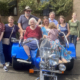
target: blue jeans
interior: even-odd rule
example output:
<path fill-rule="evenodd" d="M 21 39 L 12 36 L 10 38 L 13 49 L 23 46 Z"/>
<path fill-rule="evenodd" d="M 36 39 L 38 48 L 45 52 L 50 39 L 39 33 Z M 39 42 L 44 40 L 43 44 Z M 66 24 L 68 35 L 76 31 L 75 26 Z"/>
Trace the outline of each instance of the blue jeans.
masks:
<path fill-rule="evenodd" d="M 74 46 L 75 44 L 75 50 L 76 48 L 77 40 L 77 36 L 75 35 L 70 35 L 69 38 L 69 43 L 72 43 L 72 39 L 73 41 Z"/>
<path fill-rule="evenodd" d="M 0 60 L 1 64 L 5 64 L 5 60 L 4 56 L 3 51 L 2 41 L 0 41 Z"/>

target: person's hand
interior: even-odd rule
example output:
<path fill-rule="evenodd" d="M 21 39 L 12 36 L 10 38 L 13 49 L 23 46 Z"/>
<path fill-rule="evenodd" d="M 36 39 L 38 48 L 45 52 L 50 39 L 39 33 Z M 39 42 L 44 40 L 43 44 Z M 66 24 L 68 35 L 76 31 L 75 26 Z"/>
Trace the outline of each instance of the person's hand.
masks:
<path fill-rule="evenodd" d="M 62 30 L 58 29 L 56 29 L 60 32 Z"/>
<path fill-rule="evenodd" d="M 45 35 L 43 35 L 43 38 L 47 38 L 47 36 Z"/>
<path fill-rule="evenodd" d="M 39 19 L 38 22 L 41 22 L 41 19 Z"/>
<path fill-rule="evenodd" d="M 0 42 L 2 40 L 0 36 Z"/>
<path fill-rule="evenodd" d="M 20 39 L 23 39 L 23 36 L 21 34 Z"/>
<path fill-rule="evenodd" d="M 27 40 L 25 39 L 22 41 L 25 42 Z"/>
<path fill-rule="evenodd" d="M 77 37 L 77 41 L 79 41 L 79 37 Z"/>
<path fill-rule="evenodd" d="M 26 31 L 27 30 L 23 30 L 24 35 Z"/>
<path fill-rule="evenodd" d="M 39 19 L 36 25 L 38 26 L 41 21 L 41 19 Z"/>
<path fill-rule="evenodd" d="M 66 34 L 66 39 L 68 37 Z"/>
<path fill-rule="evenodd" d="M 37 26 L 41 27 L 40 28 L 43 26 L 42 24 Z"/>

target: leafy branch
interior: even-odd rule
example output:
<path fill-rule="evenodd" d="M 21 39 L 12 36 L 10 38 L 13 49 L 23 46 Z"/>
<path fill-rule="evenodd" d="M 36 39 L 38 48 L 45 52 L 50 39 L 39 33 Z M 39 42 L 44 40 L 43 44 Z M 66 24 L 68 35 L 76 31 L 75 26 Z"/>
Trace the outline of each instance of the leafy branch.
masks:
<path fill-rule="evenodd" d="M 0 14 L 5 16 L 8 15 L 9 11 L 10 8 L 14 6 L 13 5 L 9 5 L 11 2 L 12 1 L 14 0 L 0 0 Z"/>
<path fill-rule="evenodd" d="M 67 16 L 72 10 L 73 4 L 73 0 L 50 0 L 50 5 L 53 6 L 49 8 L 52 9 L 54 12 L 55 10 L 56 15 L 62 15 Z"/>

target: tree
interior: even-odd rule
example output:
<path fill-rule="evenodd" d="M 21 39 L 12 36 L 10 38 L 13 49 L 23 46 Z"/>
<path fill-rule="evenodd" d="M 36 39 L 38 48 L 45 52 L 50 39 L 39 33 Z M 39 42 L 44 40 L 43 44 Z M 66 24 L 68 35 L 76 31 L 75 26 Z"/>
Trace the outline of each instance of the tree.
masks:
<path fill-rule="evenodd" d="M 55 11 L 56 15 L 62 15 L 67 16 L 73 9 L 72 10 L 73 6 L 73 0 L 50 0 L 50 2 L 49 2 L 51 6 L 50 9 L 53 9 L 51 10 Z"/>
<path fill-rule="evenodd" d="M 32 13 L 40 13 L 40 11 L 46 8 L 49 3 L 50 2 L 46 2 L 46 0 L 42 3 L 41 4 L 40 0 L 20 0 L 19 4 L 18 2 L 19 11 L 22 12 L 24 10 L 26 6 L 30 6 L 32 10 Z"/>
<path fill-rule="evenodd" d="M 55 11 L 56 15 L 62 15 L 67 16 L 72 10 L 73 4 L 73 0 L 43 0 L 45 1 L 41 3 L 40 0 L 20 0 L 19 5 L 18 3 L 19 9 L 19 10 L 21 13 L 24 9 L 26 5 L 27 7 L 27 5 L 31 7 L 33 13 L 40 13 L 40 11 L 45 10 L 43 9 L 47 8 L 48 5 L 52 6 L 48 8 L 51 9 L 49 10 Z"/>
<path fill-rule="evenodd" d="M 14 5 L 9 5 L 11 1 L 14 1 L 12 0 L 0 0 L 0 14 L 5 16 L 8 15 L 9 9 Z"/>

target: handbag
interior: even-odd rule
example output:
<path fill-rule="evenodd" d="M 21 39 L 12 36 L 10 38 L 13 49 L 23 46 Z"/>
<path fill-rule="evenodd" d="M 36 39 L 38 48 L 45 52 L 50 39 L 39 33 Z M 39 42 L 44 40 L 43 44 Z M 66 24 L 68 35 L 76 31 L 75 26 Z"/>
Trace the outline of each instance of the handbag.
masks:
<path fill-rule="evenodd" d="M 2 39 L 2 43 L 6 45 L 10 45 L 10 39 L 12 35 L 15 25 L 14 25 L 9 38 L 4 38 Z"/>

